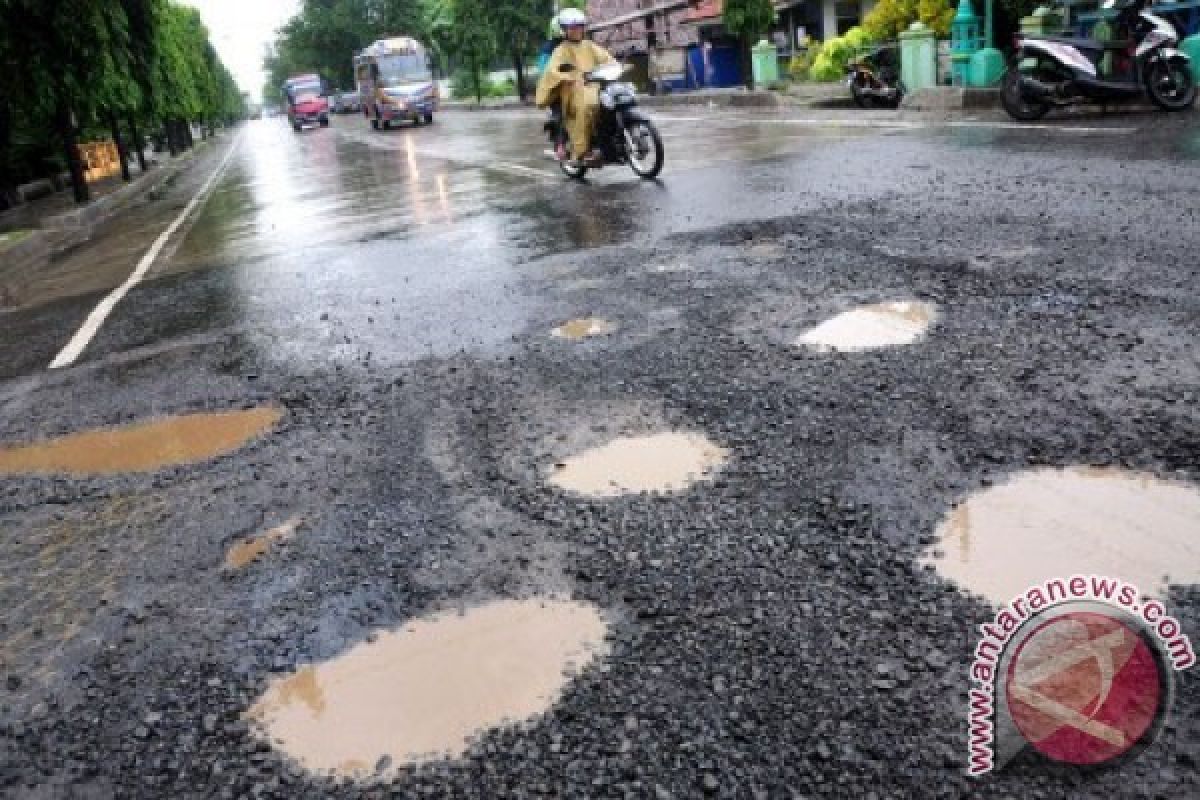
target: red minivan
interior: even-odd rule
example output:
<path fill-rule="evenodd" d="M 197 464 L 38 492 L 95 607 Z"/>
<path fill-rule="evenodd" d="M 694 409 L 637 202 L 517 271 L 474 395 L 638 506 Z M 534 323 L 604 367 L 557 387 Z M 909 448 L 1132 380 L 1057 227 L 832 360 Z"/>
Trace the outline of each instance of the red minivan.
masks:
<path fill-rule="evenodd" d="M 286 104 L 288 119 L 295 131 L 300 132 L 306 124 L 326 127 L 329 123 L 329 103 L 324 94 L 322 81 L 317 74 L 307 74 L 293 77 L 286 81 L 283 87 L 283 92 Z"/>

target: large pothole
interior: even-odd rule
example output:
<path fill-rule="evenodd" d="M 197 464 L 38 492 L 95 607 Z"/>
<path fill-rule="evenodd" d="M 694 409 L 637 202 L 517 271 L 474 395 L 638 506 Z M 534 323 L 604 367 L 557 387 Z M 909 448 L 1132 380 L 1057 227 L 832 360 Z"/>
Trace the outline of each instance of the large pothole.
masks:
<path fill-rule="evenodd" d="M 607 335 L 615 331 L 616 326 L 608 320 L 597 317 L 588 317 L 569 320 L 550 331 L 554 337 L 572 340 L 576 340 Z"/>
<path fill-rule="evenodd" d="M 795 341 L 795 345 L 819 351 L 858 351 L 910 344 L 922 337 L 935 321 L 937 312 L 933 304 L 912 301 L 908 302 L 888 302 L 864 306 L 841 313 L 821 323 L 799 336 Z"/>
<path fill-rule="evenodd" d="M 1135 584 L 1145 593 L 1161 595 L 1167 583 L 1188 584 L 1200 582 L 1200 490 L 1149 475 L 1106 468 L 1077 467 L 1062 469 L 1037 469 L 1022 473 L 1005 483 L 975 493 L 948 514 L 937 529 L 939 556 L 927 555 L 923 561 L 960 586 L 1001 606 L 1035 584 L 1054 578 L 1063 578 L 1078 574 L 1107 576 Z"/>
<path fill-rule="evenodd" d="M 552 707 L 574 674 L 606 652 L 607 621 L 598 609 L 591 605 L 559 599 L 536 599 L 497 601 L 461 612 L 442 612 L 416 620 L 397 631 L 383 633 L 336 658 L 275 681 L 248 712 L 268 738 L 307 769 L 354 777 L 388 774 L 397 767 L 464 755 L 473 736 L 495 727 L 526 721 Z"/>
<path fill-rule="evenodd" d="M 106 475 L 133 472 L 151 472 L 162 468 L 204 461 L 233 451 L 270 429 L 282 416 L 283 411 L 273 406 L 246 410 L 184 415 L 151 420 L 125 426 L 85 431 L 30 444 L 0 448 L 0 474 L 45 474 Z"/>
<path fill-rule="evenodd" d="M 725 463 L 728 457 L 727 451 L 699 433 L 670 432 L 644 436 L 620 438 L 567 459 L 556 466 L 548 481 L 560 488 L 586 495 L 611 496 L 634 492 L 665 492 L 682 490 L 708 477 Z"/>

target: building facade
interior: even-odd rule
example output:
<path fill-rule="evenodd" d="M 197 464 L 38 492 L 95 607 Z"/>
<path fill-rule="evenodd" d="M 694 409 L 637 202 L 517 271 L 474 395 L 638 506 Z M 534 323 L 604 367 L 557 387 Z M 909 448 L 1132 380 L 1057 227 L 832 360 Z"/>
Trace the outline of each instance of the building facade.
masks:
<path fill-rule="evenodd" d="M 740 82 L 737 41 L 725 31 L 723 23 L 724 0 L 588 0 L 592 37 L 620 58 L 634 65 L 637 82 L 645 85 L 687 88 L 734 86 Z M 859 24 L 876 0 L 776 0 L 776 24 L 769 34 L 783 58 L 789 57 L 813 40 L 825 40 L 842 34 Z"/>
<path fill-rule="evenodd" d="M 645 86 L 658 86 L 664 84 L 680 84 L 684 81 L 687 51 L 698 44 L 697 30 L 686 22 L 690 5 L 689 0 L 588 0 L 591 36 L 617 57 L 634 65 L 636 82 Z"/>

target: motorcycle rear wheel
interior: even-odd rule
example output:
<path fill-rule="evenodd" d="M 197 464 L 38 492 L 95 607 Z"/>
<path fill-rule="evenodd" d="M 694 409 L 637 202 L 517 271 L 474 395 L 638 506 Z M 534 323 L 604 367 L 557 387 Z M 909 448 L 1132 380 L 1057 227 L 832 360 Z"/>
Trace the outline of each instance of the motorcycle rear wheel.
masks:
<path fill-rule="evenodd" d="M 1045 116 L 1051 109 L 1051 104 L 1045 102 L 1031 101 L 1025 97 L 1020 84 L 1021 73 L 1014 64 L 1004 75 L 1001 91 L 1001 98 L 1004 109 L 1010 116 L 1019 121 L 1030 122 L 1038 120 Z"/>
<path fill-rule="evenodd" d="M 1196 100 L 1197 90 L 1193 76 L 1188 66 L 1164 61 L 1156 61 L 1150 68 L 1146 77 L 1146 89 L 1151 100 L 1159 107 L 1168 112 L 1185 110 L 1193 106 Z"/>

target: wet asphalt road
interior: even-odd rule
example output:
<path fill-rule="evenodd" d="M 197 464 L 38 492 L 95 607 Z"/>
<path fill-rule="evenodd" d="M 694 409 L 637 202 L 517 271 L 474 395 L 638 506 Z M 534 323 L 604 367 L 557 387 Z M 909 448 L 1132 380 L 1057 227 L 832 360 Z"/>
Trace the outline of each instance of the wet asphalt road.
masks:
<path fill-rule="evenodd" d="M 229 456 L 146 475 L 6 477 L 0 487 L 0 788 L 15 797 L 469 796 L 482 797 L 1189 797 L 1200 793 L 1200 693 L 1185 674 L 1163 736 L 1135 762 L 1083 776 L 1027 758 L 980 782 L 965 778 L 966 665 L 989 606 L 917 566 L 940 518 L 969 492 L 1033 465 L 1115 465 L 1200 484 L 1197 264 L 1200 133 L 1193 116 L 1091 116 L 1020 131 L 993 117 L 942 124 L 916 118 L 835 113 L 751 118 L 702 111 L 661 113 L 669 165 L 657 184 L 607 169 L 586 184 L 566 183 L 544 158 L 537 114 L 444 114 L 433 127 L 374 134 L 354 116 L 297 136 L 280 120 L 256 121 L 210 145 L 170 188 L 11 291 L 22 307 L 0 313 L 0 442 L 15 443 L 170 414 L 277 404 L 286 414 L 271 433 Z M 387 787 L 344 786 L 304 772 L 253 738 L 241 716 L 273 675 L 341 653 L 369 635 L 430 611 L 534 593 L 569 594 L 597 605 L 613 619 L 609 659 L 576 680 L 552 711 L 530 726 L 486 734 L 465 759 L 404 772 Z M 617 434 L 700 430 L 732 454 L 718 478 L 676 495 L 583 500 L 546 485 L 551 465 Z M 787 345 L 802 330 L 853 305 L 907 296 L 939 304 L 938 326 L 916 345 L 863 354 L 815 356 Z M 232 145 L 237 148 L 211 196 L 68 370 L 45 369 L 104 293 L 117 285 Z M 295 539 L 241 572 L 221 569 L 230 543 L 294 517 L 304 521 Z M 563 320 L 592 315 L 615 322 L 613 335 L 572 343 L 548 335 Z M 1200 630 L 1200 597 L 1187 585 L 1172 587 L 1169 605 L 1191 633 Z"/>

